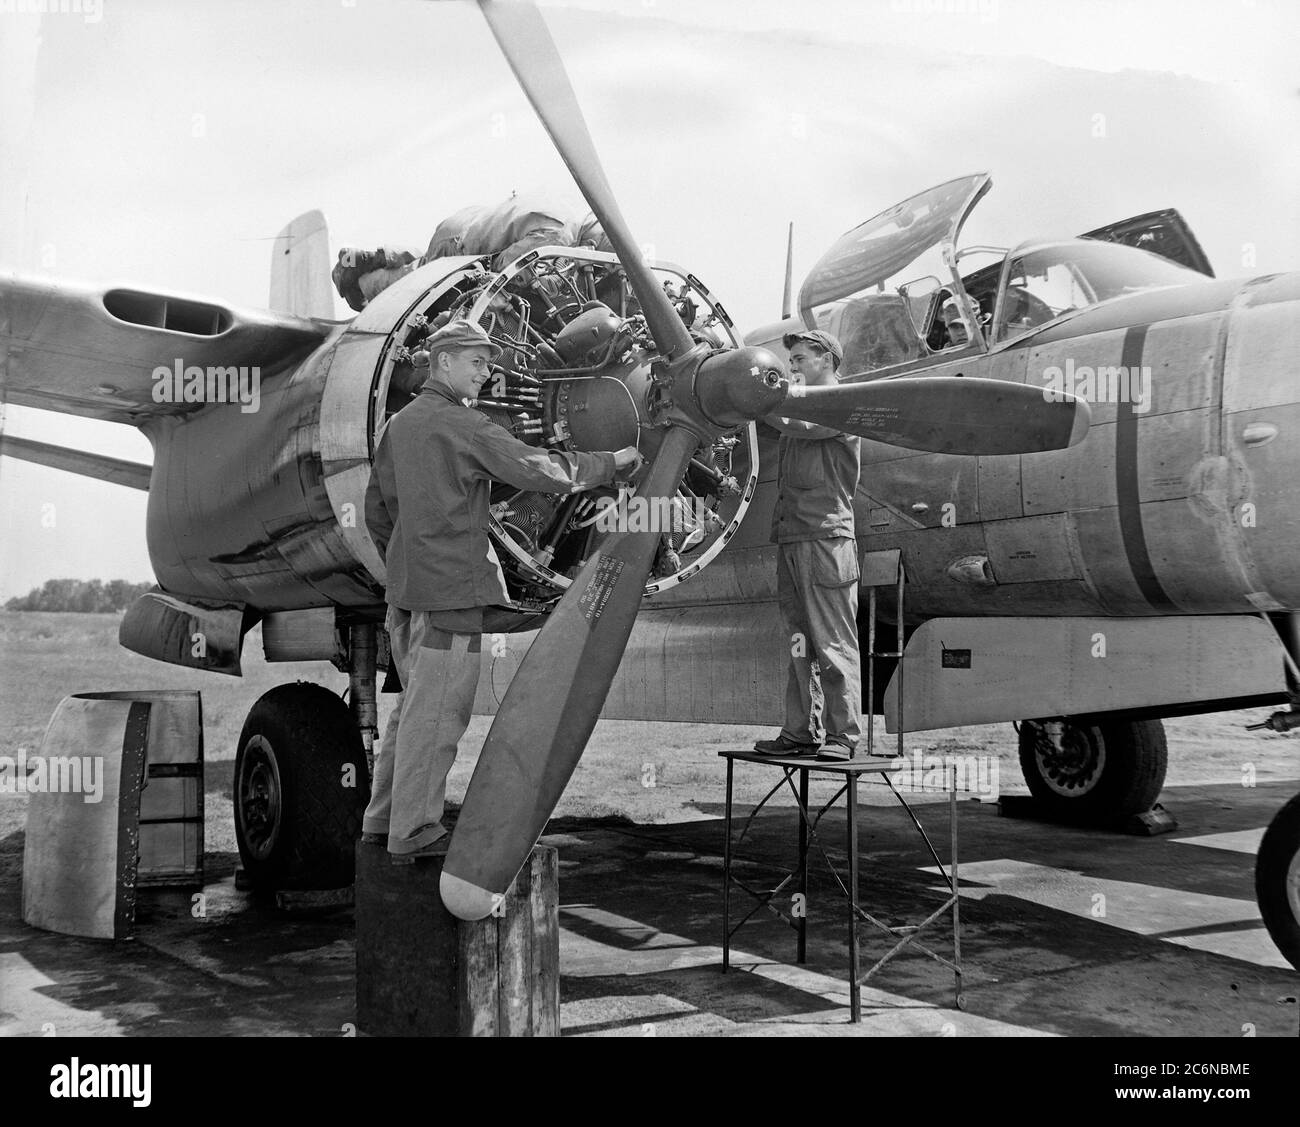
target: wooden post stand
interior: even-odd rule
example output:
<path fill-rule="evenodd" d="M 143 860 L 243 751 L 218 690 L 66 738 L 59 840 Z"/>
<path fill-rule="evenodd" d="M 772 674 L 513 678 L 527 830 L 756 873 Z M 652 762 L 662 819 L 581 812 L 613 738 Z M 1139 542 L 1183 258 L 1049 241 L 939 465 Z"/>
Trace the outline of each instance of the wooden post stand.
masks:
<path fill-rule="evenodd" d="M 384 845 L 356 845 L 357 1026 L 363 1036 L 556 1036 L 559 1028 L 558 856 L 554 847 L 537 846 L 501 904 L 499 913 L 473 923 L 460 922 L 444 908 L 438 892 L 444 858 L 436 855 L 407 866 L 393 866 Z"/>

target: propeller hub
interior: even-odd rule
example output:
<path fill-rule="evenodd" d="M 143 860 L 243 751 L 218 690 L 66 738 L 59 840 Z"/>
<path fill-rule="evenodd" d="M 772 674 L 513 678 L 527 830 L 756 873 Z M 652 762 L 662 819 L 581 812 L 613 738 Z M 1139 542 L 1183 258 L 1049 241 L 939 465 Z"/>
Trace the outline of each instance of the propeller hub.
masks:
<path fill-rule="evenodd" d="M 724 430 L 772 414 L 785 401 L 789 386 L 788 376 L 782 361 L 768 349 L 759 347 L 743 347 L 708 356 L 700 365 L 694 383 L 696 398 L 700 409 L 710 422 Z"/>

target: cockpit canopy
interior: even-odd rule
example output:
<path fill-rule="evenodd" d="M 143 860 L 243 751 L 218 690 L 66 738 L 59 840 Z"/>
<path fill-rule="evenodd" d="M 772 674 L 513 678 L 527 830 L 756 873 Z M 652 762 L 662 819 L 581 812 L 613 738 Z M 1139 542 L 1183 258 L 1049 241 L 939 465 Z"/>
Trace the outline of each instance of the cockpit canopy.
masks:
<path fill-rule="evenodd" d="M 959 234 L 974 206 L 992 186 L 986 173 L 951 180 L 895 205 L 843 235 L 816 264 L 799 291 L 799 307 L 809 325 L 826 321 L 826 303 L 839 302 L 838 331 L 845 348 L 844 371 L 854 373 L 902 365 L 936 354 L 982 351 L 1093 305 L 1146 290 L 1192 283 L 1213 275 L 1204 254 L 1177 211 L 1152 212 L 1072 239 L 1027 241 L 1013 248 L 977 246 L 957 250 Z M 1159 255 L 1139 247 L 1159 248 Z"/>
<path fill-rule="evenodd" d="M 927 252 L 946 243 L 953 245 L 968 214 L 991 186 L 991 178 L 986 172 L 951 180 L 912 197 L 876 215 L 840 237 L 813 267 L 799 291 L 799 306 L 807 320 L 813 307 L 879 286 L 904 271 Z"/>
<path fill-rule="evenodd" d="M 1152 253 L 1127 246 L 1084 239 L 1074 239 L 1044 244 L 1021 244 L 1007 256 L 992 326 L 992 342 L 997 343 L 1014 337 L 1066 314 L 1115 298 L 1155 288 L 1183 285 L 1204 279 L 1204 275 Z"/>

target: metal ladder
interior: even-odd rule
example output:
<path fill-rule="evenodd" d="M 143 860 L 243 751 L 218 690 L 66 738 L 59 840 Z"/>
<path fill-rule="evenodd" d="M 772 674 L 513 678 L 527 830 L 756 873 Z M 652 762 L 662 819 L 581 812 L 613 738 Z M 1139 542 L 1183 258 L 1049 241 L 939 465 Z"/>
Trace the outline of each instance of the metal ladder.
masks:
<path fill-rule="evenodd" d="M 903 721 L 904 679 L 903 628 L 905 573 L 900 549 L 870 553 L 867 560 L 867 572 L 863 575 L 862 584 L 867 588 L 867 646 L 864 654 L 867 677 L 865 698 L 867 727 L 867 755 L 874 754 L 874 707 L 877 660 L 884 658 L 897 658 L 897 692 L 895 718 L 898 757 L 903 755 Z M 889 586 L 895 587 L 897 635 L 898 650 L 876 652 L 878 589 Z"/>

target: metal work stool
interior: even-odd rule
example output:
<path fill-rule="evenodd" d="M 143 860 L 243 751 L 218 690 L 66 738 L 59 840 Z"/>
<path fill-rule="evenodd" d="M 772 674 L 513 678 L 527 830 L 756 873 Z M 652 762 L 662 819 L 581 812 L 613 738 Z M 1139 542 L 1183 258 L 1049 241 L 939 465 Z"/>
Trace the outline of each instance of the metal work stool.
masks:
<path fill-rule="evenodd" d="M 761 756 L 751 751 L 720 751 L 727 764 L 723 885 L 723 972 L 729 969 L 732 936 L 764 907 L 796 929 L 796 962 L 806 963 L 809 845 L 816 847 L 849 907 L 849 959 L 850 1021 L 861 1021 L 861 986 L 909 946 L 954 971 L 955 1006 L 964 1010 L 960 942 L 956 766 L 945 775 L 949 797 L 950 865 L 944 866 L 923 826 L 890 777 L 899 759 L 875 756 L 872 714 L 876 661 L 883 658 L 898 659 L 897 756 L 903 753 L 902 633 L 904 585 L 901 552 L 873 553 L 862 581 L 868 590 L 867 673 L 867 754 L 852 753 L 846 758 Z M 858 783 L 863 774 L 877 775 L 888 785 L 918 830 L 949 892 L 944 902 L 919 923 L 893 927 L 876 918 L 859 904 Z M 781 769 L 782 777 L 750 812 L 737 842 L 743 841 L 756 815 L 785 784 L 794 796 L 799 812 L 798 865 L 770 890 L 757 890 L 732 874 L 734 766 L 737 761 Z M 831 861 L 817 833 L 819 822 L 843 795 L 846 799 L 848 877 L 846 882 Z M 895 586 L 899 646 L 896 651 L 876 652 L 877 586 Z M 896 940 L 890 949 L 862 974 L 859 946 L 859 921 L 867 922 Z M 953 957 L 950 961 L 919 941 L 918 935 L 950 913 L 952 926 Z M 835 794 L 813 816 L 809 807 L 809 776 L 816 772 L 841 779 Z M 731 887 L 733 883 L 758 902 L 734 927 L 731 921 Z M 777 906 L 776 897 L 795 881 L 805 910 L 796 916 Z M 796 771 L 800 775 L 797 791 L 793 779 Z"/>

